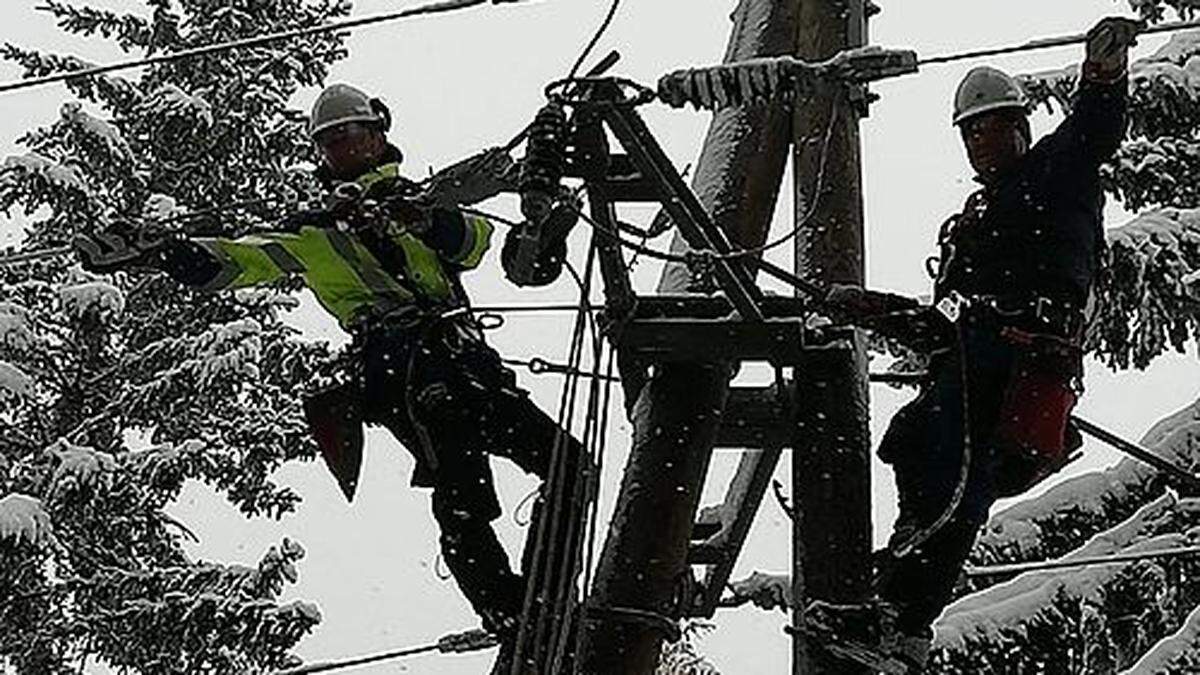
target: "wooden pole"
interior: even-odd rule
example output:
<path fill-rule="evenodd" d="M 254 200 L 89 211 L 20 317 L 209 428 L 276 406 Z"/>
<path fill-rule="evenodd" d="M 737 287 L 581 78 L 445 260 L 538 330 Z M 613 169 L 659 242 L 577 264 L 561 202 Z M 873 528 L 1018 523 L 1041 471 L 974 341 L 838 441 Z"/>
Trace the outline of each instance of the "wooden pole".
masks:
<path fill-rule="evenodd" d="M 805 603 L 815 598 L 840 603 L 861 602 L 870 595 L 871 511 L 869 410 L 866 350 L 860 336 L 851 348 L 807 355 L 796 372 L 797 426 L 793 443 L 793 486 L 797 508 L 793 534 L 793 594 L 796 600 L 794 620 L 799 624 Z M 793 144 L 796 222 L 808 218 L 794 248 L 796 275 L 825 283 L 864 283 L 864 242 L 859 127 L 864 92 L 830 84 L 794 111 Z M 865 9 L 863 0 L 798 0 L 797 57 L 817 62 L 865 43 Z M 794 643 L 793 674 L 866 673 L 864 669 L 834 660 L 799 636 Z"/>

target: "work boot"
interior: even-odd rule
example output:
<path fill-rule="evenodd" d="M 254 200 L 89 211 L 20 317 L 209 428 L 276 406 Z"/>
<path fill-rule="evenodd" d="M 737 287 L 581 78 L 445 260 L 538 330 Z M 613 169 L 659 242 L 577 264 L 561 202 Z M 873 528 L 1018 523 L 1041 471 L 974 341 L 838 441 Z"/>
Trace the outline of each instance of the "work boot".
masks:
<path fill-rule="evenodd" d="M 878 670 L 899 675 L 919 673 L 928 661 L 931 641 L 931 635 L 912 635 L 902 632 L 896 625 L 898 611 L 893 604 L 877 601 L 855 604 L 835 604 L 822 601 L 813 601 L 806 608 L 801 631 L 821 647 L 838 656 L 851 659 Z"/>

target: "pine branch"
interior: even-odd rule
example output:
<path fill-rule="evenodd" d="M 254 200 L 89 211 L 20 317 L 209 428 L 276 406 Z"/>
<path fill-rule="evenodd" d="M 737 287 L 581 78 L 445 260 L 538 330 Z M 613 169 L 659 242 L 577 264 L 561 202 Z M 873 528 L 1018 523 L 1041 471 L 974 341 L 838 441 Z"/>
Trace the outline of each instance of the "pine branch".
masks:
<path fill-rule="evenodd" d="M 43 0 L 44 4 L 35 8 L 50 13 L 56 18 L 58 26 L 67 32 L 87 36 L 98 34 L 104 38 L 113 40 L 123 51 L 128 52 L 136 48 L 147 48 L 151 43 L 153 32 L 150 22 L 143 18 L 128 14 L 121 14 L 88 6 L 77 6 L 54 0 Z"/>
<path fill-rule="evenodd" d="M 1142 214 L 1127 224 L 1107 231 L 1108 245 L 1096 283 L 1096 309 L 1090 318 L 1085 348 L 1117 368 L 1144 368 L 1155 358 L 1169 350 L 1183 353 L 1189 340 L 1200 336 L 1200 224 L 1200 210 L 1161 209 Z"/>
<path fill-rule="evenodd" d="M 1031 573 L 951 605 L 935 626 L 935 644 L 930 668 L 935 672 L 1110 672 L 1128 666 L 1149 646 L 1177 628 L 1200 599 L 1200 585 L 1190 581 L 1200 569 L 1200 562 L 1192 558 L 1171 558 L 1158 560 L 1108 564 L 1066 572 Z M 1194 529 L 1189 535 L 1169 534 L 1145 539 L 1121 550 L 1131 554 L 1191 545 L 1197 541 Z"/>

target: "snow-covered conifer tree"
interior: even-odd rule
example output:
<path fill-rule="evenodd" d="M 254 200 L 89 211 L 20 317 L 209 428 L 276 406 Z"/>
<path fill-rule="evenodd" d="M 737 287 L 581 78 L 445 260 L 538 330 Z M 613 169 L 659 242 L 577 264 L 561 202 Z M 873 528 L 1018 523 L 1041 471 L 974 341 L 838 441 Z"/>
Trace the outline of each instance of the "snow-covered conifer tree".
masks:
<path fill-rule="evenodd" d="M 163 511 L 187 479 L 201 480 L 222 493 L 246 515 L 277 517 L 293 508 L 299 496 L 269 479 L 282 462 L 315 455 L 300 412 L 300 392 L 325 372 L 326 348 L 299 341 L 279 315 L 295 301 L 280 289 L 208 296 L 183 289 L 161 274 L 134 270 L 100 278 L 82 271 L 69 254 L 0 267 L 0 660 L 22 673 L 75 672 L 86 657 L 137 672 L 239 673 L 279 667 L 296 641 L 320 620 L 316 608 L 304 602 L 280 602 L 282 586 L 296 577 L 301 545 L 285 540 L 250 566 L 191 561 L 179 544 L 188 531 Z M 311 159 L 302 114 L 287 105 L 297 88 L 317 85 L 345 51 L 340 37 L 328 35 L 257 48 L 229 51 L 146 68 L 133 76 L 104 75 L 67 81 L 73 100 L 63 105 L 58 118 L 21 136 L 23 151 L 0 166 L 0 207 L 28 223 L 19 249 L 31 251 L 65 246 L 74 234 L 123 227 L 229 234 L 271 224 L 312 190 L 302 164 Z M 253 35 L 322 23 L 349 14 L 346 0 L 146 0 L 144 13 L 122 14 L 59 0 L 45 0 L 41 9 L 53 15 L 64 32 L 106 40 L 130 55 L 160 54 Z M 0 54 L 32 76 L 88 65 L 76 57 L 6 44 Z"/>

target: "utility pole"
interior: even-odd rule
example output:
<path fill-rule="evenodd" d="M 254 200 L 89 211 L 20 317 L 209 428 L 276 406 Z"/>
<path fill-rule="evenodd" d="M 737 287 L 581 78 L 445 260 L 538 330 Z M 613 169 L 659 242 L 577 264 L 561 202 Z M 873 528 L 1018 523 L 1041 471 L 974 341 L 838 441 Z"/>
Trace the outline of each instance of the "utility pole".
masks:
<path fill-rule="evenodd" d="M 811 598 L 844 603 L 865 601 L 871 588 L 871 509 L 869 416 L 866 348 L 860 335 L 850 348 L 808 353 L 796 371 L 797 426 L 793 443 L 793 486 L 797 508 L 793 528 L 793 573 L 794 621 L 799 625 L 804 606 Z M 795 182 L 795 210 L 798 223 L 814 209 L 795 245 L 795 269 L 798 276 L 823 282 L 864 284 L 864 244 L 859 119 L 865 112 L 865 91 L 830 83 L 794 111 L 793 163 Z M 840 51 L 866 44 L 866 15 L 875 8 L 867 0 L 798 0 L 797 57 L 807 61 L 823 61 Z M 793 671 L 796 675 L 866 673 L 865 669 L 834 660 L 799 636 L 795 637 Z M 827 129 L 830 134 L 820 195 L 815 193 Z"/>
<path fill-rule="evenodd" d="M 644 386 L 634 407 L 634 442 L 591 592 L 580 658 L 582 672 L 648 675 L 656 668 L 668 622 L 656 618 L 678 619 L 688 598 L 683 597 L 689 573 L 687 553 L 697 507 L 727 395 L 730 373 L 729 355 L 714 354 L 709 362 L 664 363 L 656 366 L 653 378 Z M 755 246 L 765 241 L 785 165 L 791 125 L 791 112 L 778 104 L 728 109 L 715 113 L 691 185 L 706 210 L 737 246 Z M 733 13 L 733 26 L 724 61 L 794 53 L 797 32 L 795 0 L 741 0 Z M 658 289 L 666 294 L 687 292 L 690 279 L 686 269 L 667 268 Z"/>

